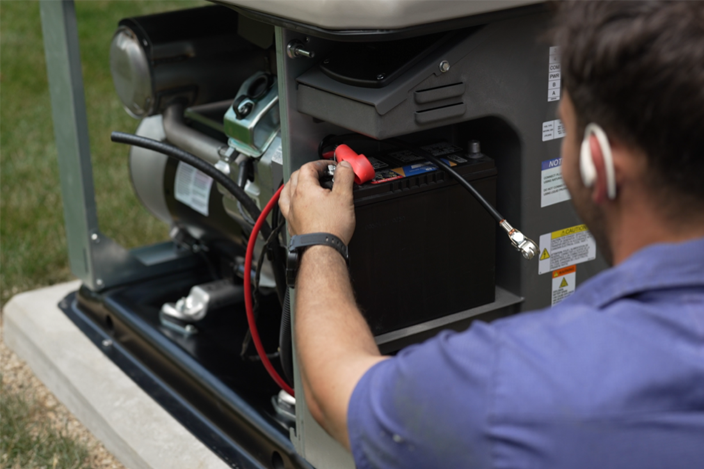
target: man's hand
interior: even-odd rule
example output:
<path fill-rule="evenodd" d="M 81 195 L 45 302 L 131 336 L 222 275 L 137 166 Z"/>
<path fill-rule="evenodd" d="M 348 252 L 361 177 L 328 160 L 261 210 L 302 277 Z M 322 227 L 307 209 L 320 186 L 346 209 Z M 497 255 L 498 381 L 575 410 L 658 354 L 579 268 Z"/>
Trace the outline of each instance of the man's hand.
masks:
<path fill-rule="evenodd" d="M 331 161 L 321 160 L 306 164 L 293 174 L 281 194 L 279 205 L 282 213 L 288 222 L 288 228 L 291 235 L 297 235 L 318 232 L 330 233 L 340 238 L 345 244 L 349 244 L 355 225 L 355 217 L 352 192 L 354 179 L 354 173 L 349 163 L 343 162 L 337 165 L 333 190 L 324 189 L 320 184 L 319 179 L 329 164 L 335 164 Z"/>
<path fill-rule="evenodd" d="M 322 246 L 311 246 L 302 257 L 296 285 L 295 322 L 296 349 L 303 390 L 296 388 L 297 396 L 302 394 L 314 419 L 339 442 L 349 449 L 350 445 L 347 428 L 347 412 L 354 388 L 366 371 L 384 358 L 380 354 L 368 325 L 357 308 L 346 264 L 342 257 L 330 248 Z M 332 191 L 321 187 L 319 180 L 330 161 L 316 161 L 305 165 L 292 174 L 281 195 L 279 204 L 292 236 L 316 232 L 326 232 L 337 236 L 347 244 L 352 236 L 355 224 L 353 193 L 354 172 L 348 162 L 338 163 Z"/>

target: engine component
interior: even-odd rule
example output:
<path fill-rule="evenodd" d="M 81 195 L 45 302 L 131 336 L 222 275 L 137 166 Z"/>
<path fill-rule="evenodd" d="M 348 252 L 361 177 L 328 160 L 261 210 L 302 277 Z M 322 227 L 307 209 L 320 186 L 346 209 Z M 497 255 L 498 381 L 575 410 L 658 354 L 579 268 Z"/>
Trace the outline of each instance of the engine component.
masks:
<path fill-rule="evenodd" d="M 229 138 L 228 143 L 239 152 L 252 157 L 259 157 L 264 153 L 276 136 L 280 127 L 280 121 L 278 99 L 278 91 L 276 85 L 276 79 L 270 74 L 263 72 L 259 72 L 250 77 L 242 84 L 232 105 L 225 115 L 224 122 L 225 133 Z"/>
<path fill-rule="evenodd" d="M 231 280 L 227 279 L 223 279 L 200 285 L 197 285 L 191 288 L 189 295 L 180 299 L 174 303 L 166 303 L 162 306 L 161 314 L 186 322 L 196 322 L 202 320 L 207 314 L 209 309 L 214 309 L 226 306 L 243 301 L 244 295 L 242 286 L 233 284 Z"/>
<path fill-rule="evenodd" d="M 186 124 L 184 118 L 184 106 L 182 100 L 176 100 L 166 108 L 163 114 L 163 122 L 164 134 L 167 140 L 172 144 L 212 164 L 216 164 L 220 159 L 219 154 L 228 148 L 226 144 L 219 141 L 194 129 Z"/>
<path fill-rule="evenodd" d="M 227 99 L 235 95 L 239 85 L 255 71 L 268 69 L 267 52 L 239 36 L 236 31 L 238 14 L 230 9 L 218 5 L 153 15 L 123 19 L 114 35 L 110 49 L 110 67 L 116 91 L 126 111 L 134 117 L 141 118 L 159 113 L 175 98 L 182 98 L 187 106 Z"/>

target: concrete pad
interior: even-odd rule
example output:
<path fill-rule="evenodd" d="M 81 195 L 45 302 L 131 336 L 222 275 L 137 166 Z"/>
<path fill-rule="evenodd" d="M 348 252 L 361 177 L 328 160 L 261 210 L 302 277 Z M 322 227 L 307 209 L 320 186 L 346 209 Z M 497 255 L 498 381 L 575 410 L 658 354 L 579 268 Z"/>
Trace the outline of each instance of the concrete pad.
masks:
<path fill-rule="evenodd" d="M 105 446 L 118 460 L 131 469 L 224 469 L 230 467 L 192 435 L 143 391 L 92 343 L 65 315 L 56 305 L 68 294 L 78 289 L 80 283 L 76 281 L 15 295 L 4 308 L 4 341 L 19 357 L 26 361 L 36 375 L 54 394 Z"/>

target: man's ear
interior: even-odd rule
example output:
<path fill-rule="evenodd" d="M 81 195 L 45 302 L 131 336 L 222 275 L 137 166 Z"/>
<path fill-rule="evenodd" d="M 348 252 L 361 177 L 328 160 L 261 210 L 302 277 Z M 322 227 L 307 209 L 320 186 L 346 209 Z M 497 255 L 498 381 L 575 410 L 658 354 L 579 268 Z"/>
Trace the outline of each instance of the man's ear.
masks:
<path fill-rule="evenodd" d="M 602 204 L 608 200 L 607 177 L 604 157 L 602 149 L 597 137 L 592 133 L 589 138 L 589 142 L 592 155 L 592 159 L 596 172 L 596 180 L 592 188 L 592 199 L 597 204 Z"/>

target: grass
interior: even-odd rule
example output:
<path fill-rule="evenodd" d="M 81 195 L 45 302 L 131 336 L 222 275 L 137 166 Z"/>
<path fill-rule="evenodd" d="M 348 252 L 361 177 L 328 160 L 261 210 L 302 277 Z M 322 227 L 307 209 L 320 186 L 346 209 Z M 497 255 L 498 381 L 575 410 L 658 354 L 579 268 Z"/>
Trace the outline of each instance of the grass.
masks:
<path fill-rule="evenodd" d="M 26 0 L 14 1 L 0 0 L 0 306 L 18 292 L 67 280 L 72 277 L 69 268 L 56 154 L 39 13 L 39 2 Z M 119 19 L 162 11 L 205 5 L 197 1 L 76 1 L 76 8 L 85 88 L 98 216 L 101 231 L 128 248 L 154 243 L 167 238 L 167 227 L 147 213 L 133 193 L 128 175 L 127 148 L 109 142 L 109 133 L 113 130 L 133 132 L 139 123 L 125 113 L 113 89 L 108 60 L 109 45 Z"/>
<path fill-rule="evenodd" d="M 88 451 L 84 445 L 75 441 L 62 430 L 54 428 L 44 416 L 45 410 L 34 400 L 12 393 L 5 392 L 0 381 L 0 469 L 58 468 L 77 469 L 88 468 Z"/>
<path fill-rule="evenodd" d="M 72 279 L 68 261 L 62 204 L 38 2 L 27 0 L 0 0 L 0 307 L 18 292 Z M 76 1 L 76 5 L 98 215 L 101 231 L 128 248 L 156 242 L 167 238 L 167 227 L 147 213 L 133 193 L 128 174 L 127 148 L 109 142 L 109 133 L 113 130 L 133 132 L 139 123 L 125 113 L 114 92 L 108 62 L 109 45 L 119 18 L 203 5 L 200 1 L 92 1 Z M 88 449 L 51 423 L 42 407 L 30 397 L 5 391 L 0 385 L 0 469 L 33 468 L 67 469 L 88 467 Z"/>

